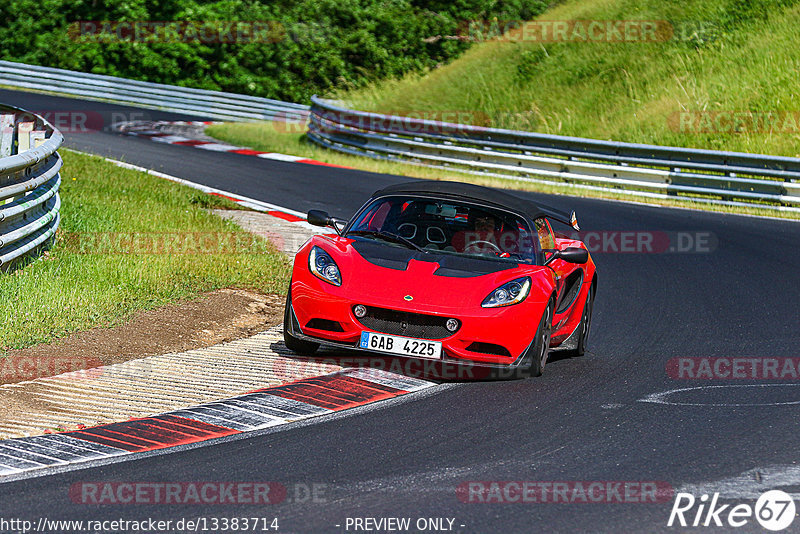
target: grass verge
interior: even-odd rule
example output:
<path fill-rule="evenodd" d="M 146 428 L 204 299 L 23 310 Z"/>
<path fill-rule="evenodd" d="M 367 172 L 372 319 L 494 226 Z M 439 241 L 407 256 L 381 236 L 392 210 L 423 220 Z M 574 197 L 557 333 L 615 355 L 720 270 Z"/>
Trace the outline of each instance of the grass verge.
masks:
<path fill-rule="evenodd" d="M 285 292 L 289 274 L 289 262 L 267 242 L 206 211 L 210 207 L 234 208 L 233 203 L 141 172 L 120 168 L 99 158 L 63 150 L 61 225 L 53 247 L 45 256 L 20 269 L 0 275 L 0 315 L 5 319 L 0 325 L 0 349 L 23 348 L 95 326 L 112 326 L 122 322 L 138 310 L 150 309 L 219 288 L 233 287 L 281 294 Z"/>

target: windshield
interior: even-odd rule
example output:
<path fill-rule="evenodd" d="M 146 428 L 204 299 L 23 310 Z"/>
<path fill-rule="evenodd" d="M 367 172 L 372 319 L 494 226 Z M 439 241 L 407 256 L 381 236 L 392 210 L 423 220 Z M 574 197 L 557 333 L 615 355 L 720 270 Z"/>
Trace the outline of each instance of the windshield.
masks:
<path fill-rule="evenodd" d="M 536 256 L 535 242 L 528 225 L 523 218 L 502 210 L 464 202 L 412 196 L 393 196 L 376 199 L 356 217 L 346 236 L 357 239 L 372 239 L 384 241 L 391 245 L 419 249 L 423 251 L 474 257 L 503 261 L 534 264 Z"/>

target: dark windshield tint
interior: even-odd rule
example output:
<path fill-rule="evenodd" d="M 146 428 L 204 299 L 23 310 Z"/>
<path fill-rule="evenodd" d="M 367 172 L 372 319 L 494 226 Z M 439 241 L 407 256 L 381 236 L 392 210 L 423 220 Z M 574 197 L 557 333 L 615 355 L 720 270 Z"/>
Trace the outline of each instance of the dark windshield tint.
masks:
<path fill-rule="evenodd" d="M 440 200 L 415 196 L 391 196 L 375 200 L 360 213 L 347 232 L 350 237 L 369 239 L 381 239 L 380 233 L 399 236 L 426 250 L 450 254 L 535 264 L 536 250 L 536 237 L 531 231 L 524 219 L 509 212 L 473 204 L 448 200 Z"/>

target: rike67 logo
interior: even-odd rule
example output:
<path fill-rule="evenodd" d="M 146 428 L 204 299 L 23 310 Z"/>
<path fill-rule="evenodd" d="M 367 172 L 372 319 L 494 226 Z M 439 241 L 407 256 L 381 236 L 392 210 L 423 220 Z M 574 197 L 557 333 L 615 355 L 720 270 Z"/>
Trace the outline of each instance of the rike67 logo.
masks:
<path fill-rule="evenodd" d="M 772 531 L 781 531 L 787 529 L 795 519 L 796 509 L 795 503 L 791 496 L 785 492 L 778 490 L 771 490 L 764 493 L 759 497 L 754 506 L 745 503 L 735 504 L 719 504 L 719 493 L 714 493 L 709 502 L 709 495 L 703 494 L 698 500 L 692 493 L 677 492 L 669 518 L 667 526 L 679 525 L 685 527 L 741 527 L 746 525 L 754 519 L 765 529 Z"/>

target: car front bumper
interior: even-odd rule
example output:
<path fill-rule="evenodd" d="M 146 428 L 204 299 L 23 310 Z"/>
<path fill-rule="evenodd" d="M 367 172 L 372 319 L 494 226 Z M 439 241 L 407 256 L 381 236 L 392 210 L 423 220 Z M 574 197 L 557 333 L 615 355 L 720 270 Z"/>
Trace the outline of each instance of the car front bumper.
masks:
<path fill-rule="evenodd" d="M 293 281 L 291 285 L 291 334 L 300 339 L 356 350 L 365 350 L 358 346 L 362 331 L 376 332 L 407 337 L 416 337 L 396 331 L 382 331 L 365 326 L 353 313 L 354 306 L 360 304 L 370 307 L 400 312 L 458 319 L 460 323 L 458 330 L 447 337 L 431 339 L 442 343 L 442 361 L 494 368 L 513 368 L 522 365 L 522 357 L 534 337 L 547 301 L 537 302 L 531 298 L 519 304 L 501 308 L 449 309 L 427 310 L 407 303 L 383 302 L 366 297 L 358 300 L 346 297 L 341 288 L 319 281 Z"/>

